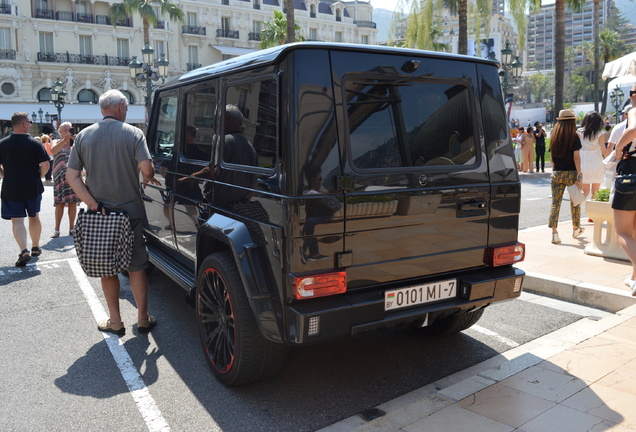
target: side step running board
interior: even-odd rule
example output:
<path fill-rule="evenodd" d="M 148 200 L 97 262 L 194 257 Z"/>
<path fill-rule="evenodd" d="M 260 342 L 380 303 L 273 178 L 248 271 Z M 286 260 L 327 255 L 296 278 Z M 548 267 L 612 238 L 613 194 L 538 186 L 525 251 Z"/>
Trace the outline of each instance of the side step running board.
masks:
<path fill-rule="evenodd" d="M 149 244 L 147 246 L 150 262 L 156 266 L 160 270 L 167 275 L 180 286 L 185 289 L 188 294 L 192 293 L 196 283 L 194 273 L 181 265 L 175 263 L 173 259 L 169 259 L 165 253 Z"/>

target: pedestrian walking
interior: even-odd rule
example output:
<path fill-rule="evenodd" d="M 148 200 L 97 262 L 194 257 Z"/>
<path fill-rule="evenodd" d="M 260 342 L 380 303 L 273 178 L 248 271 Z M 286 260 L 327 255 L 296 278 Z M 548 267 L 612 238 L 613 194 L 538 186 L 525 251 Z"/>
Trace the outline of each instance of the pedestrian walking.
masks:
<path fill-rule="evenodd" d="M 53 162 L 52 161 L 51 144 L 52 144 L 50 136 L 46 134 L 42 134 L 40 138 L 41 141 L 44 146 L 48 156 L 49 156 L 49 162 Z M 52 184 L 52 168 L 54 164 L 50 163 L 49 169 L 45 175 L 45 180 L 48 185 Z"/>
<path fill-rule="evenodd" d="M 69 122 L 62 122 L 57 130 L 61 138 L 53 143 L 51 147 L 51 152 L 54 157 L 53 164 L 55 223 L 53 232 L 50 238 L 56 238 L 60 236 L 60 227 L 64 212 L 64 208 L 67 208 L 69 223 L 69 233 L 73 230 L 77 212 L 77 203 L 81 201 L 69 184 L 66 179 L 67 167 L 69 157 L 75 136 L 72 132 L 72 124 Z"/>
<path fill-rule="evenodd" d="M 533 156 L 535 151 L 534 146 L 536 140 L 533 131 L 533 129 L 530 125 L 525 131 L 522 136 L 521 149 L 522 147 L 522 172 L 533 173 Z"/>
<path fill-rule="evenodd" d="M 592 196 L 599 190 L 600 186 L 604 179 L 604 171 L 603 159 L 611 153 L 606 149 L 603 119 L 599 113 L 595 111 L 590 111 L 585 116 L 580 127 L 577 131 L 582 147 L 580 151 L 582 182 L 582 189 L 585 196 L 591 195 Z"/>
<path fill-rule="evenodd" d="M 546 142 L 545 144 L 546 133 L 543 126 L 540 122 L 535 122 L 534 127 L 535 125 L 534 134 L 535 138 L 536 160 L 536 171 L 544 173 L 545 171 L 545 158 Z"/>
<path fill-rule="evenodd" d="M 616 233 L 618 238 L 618 243 L 625 252 L 632 264 L 632 274 L 625 279 L 625 284 L 632 288 L 631 295 L 636 297 L 636 194 L 632 193 L 619 193 L 617 189 L 614 194 L 612 201 L 612 207 L 614 215 Z M 618 169 L 618 173 L 623 175 L 636 174 L 636 154 L 630 154 L 635 151 L 633 142 L 636 138 L 636 109 L 631 109 L 628 113 L 627 125 L 621 137 L 616 144 L 614 151 L 614 158 L 621 161 Z M 636 84 L 634 84 L 630 92 L 630 100 L 632 106 L 636 106 Z"/>
<path fill-rule="evenodd" d="M 572 109 L 560 110 L 556 125 L 551 132 L 550 145 L 550 154 L 553 170 L 551 181 L 552 202 L 548 225 L 552 230 L 552 244 L 562 243 L 557 231 L 560 208 L 566 187 L 573 185 L 581 186 L 580 163 L 580 155 L 581 143 L 576 131 L 576 117 Z M 577 238 L 583 233 L 584 228 L 580 227 L 580 205 L 575 206 L 570 199 L 573 230 L 572 238 Z"/>
<path fill-rule="evenodd" d="M 0 141 L 0 169 L 3 180 L 0 194 L 2 219 L 11 220 L 13 236 L 21 251 L 15 264 L 18 267 L 25 266 L 32 256 L 36 257 L 43 253 L 39 243 L 42 228 L 39 216 L 44 189 L 41 178 L 49 169 L 49 158 L 42 144 L 27 134 L 32 123 L 27 112 L 15 112 L 11 118 L 13 133 Z M 31 252 L 27 246 L 27 230 L 24 220 L 28 215 L 28 232 L 32 245 Z"/>
<path fill-rule="evenodd" d="M 90 210 L 96 211 L 100 203 L 108 209 L 114 211 L 126 212 L 130 220 L 134 234 L 134 242 L 132 260 L 128 268 L 130 284 L 137 307 L 138 331 L 147 334 L 156 324 L 156 319 L 148 313 L 148 284 L 145 270 L 148 264 L 148 258 L 143 235 L 143 225 L 145 213 L 140 188 L 139 172 L 142 174 L 142 188 L 148 183 L 160 185 L 159 181 L 154 177 L 155 171 L 143 132 L 139 129 L 125 123 L 128 106 L 127 98 L 119 90 L 108 90 L 99 99 L 99 105 L 104 119 L 84 129 L 78 135 L 70 154 L 67 171 L 67 179 L 72 188 Z M 98 323 L 98 330 L 119 335 L 125 335 L 125 327 L 121 316 L 119 303 L 120 285 L 118 275 L 101 278 L 101 284 L 109 309 L 110 319 Z M 86 180 L 81 177 L 82 169 L 86 171 Z"/>

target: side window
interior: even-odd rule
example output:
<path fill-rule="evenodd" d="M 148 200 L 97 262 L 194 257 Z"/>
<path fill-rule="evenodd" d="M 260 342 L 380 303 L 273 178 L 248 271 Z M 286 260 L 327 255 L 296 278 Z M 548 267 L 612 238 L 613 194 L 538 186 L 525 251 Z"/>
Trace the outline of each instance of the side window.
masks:
<path fill-rule="evenodd" d="M 391 79 L 348 77 L 345 82 L 348 122 L 352 160 L 355 168 L 362 169 L 405 168 L 421 166 L 470 165 L 476 162 L 477 133 L 474 127 L 471 91 L 464 83 L 435 81 L 398 81 Z"/>
<path fill-rule="evenodd" d="M 252 144 L 258 157 L 258 166 L 262 168 L 273 168 L 276 162 L 277 124 L 278 112 L 278 90 L 276 78 L 270 78 L 259 81 L 245 82 L 228 86 L 226 94 L 226 105 L 236 105 L 241 112 L 243 119 L 242 131 L 245 136 Z"/>
<path fill-rule="evenodd" d="M 159 115 L 157 125 L 156 141 L 151 146 L 156 156 L 172 157 L 175 140 L 176 117 L 177 113 L 178 100 L 176 95 L 161 96 L 158 100 L 159 108 Z"/>
<path fill-rule="evenodd" d="M 207 163 L 211 161 L 212 149 L 215 136 L 214 128 L 216 100 L 216 87 L 210 82 L 197 85 L 187 90 L 185 96 L 186 109 L 185 116 L 186 121 L 184 131 L 183 147 L 181 151 L 183 156 L 189 159 L 193 159 L 203 161 Z"/>

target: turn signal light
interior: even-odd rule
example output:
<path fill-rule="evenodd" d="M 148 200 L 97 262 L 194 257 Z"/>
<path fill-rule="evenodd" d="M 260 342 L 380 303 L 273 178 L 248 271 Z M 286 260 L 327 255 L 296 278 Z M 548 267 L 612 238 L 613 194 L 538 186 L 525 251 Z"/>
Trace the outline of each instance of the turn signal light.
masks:
<path fill-rule="evenodd" d="M 494 267 L 514 264 L 523 261 L 525 257 L 525 244 L 517 242 L 513 244 L 488 248 L 488 264 Z"/>
<path fill-rule="evenodd" d="M 293 292 L 294 298 L 301 300 L 302 299 L 313 298 L 327 296 L 346 292 L 346 272 L 336 272 L 327 274 L 313 275 L 293 278 Z"/>

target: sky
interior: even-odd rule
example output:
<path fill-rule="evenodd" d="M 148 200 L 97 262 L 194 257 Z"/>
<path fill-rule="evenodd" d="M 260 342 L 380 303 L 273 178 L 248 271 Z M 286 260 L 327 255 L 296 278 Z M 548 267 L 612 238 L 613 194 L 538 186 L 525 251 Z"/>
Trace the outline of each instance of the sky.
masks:
<path fill-rule="evenodd" d="M 393 11 L 398 2 L 398 0 L 370 0 L 370 2 L 373 7 L 374 8 L 385 9 Z"/>

